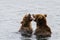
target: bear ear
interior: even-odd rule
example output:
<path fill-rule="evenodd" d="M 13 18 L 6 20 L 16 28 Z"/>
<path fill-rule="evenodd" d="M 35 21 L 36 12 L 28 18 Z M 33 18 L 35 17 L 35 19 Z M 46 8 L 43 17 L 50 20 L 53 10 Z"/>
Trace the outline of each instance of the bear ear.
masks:
<path fill-rule="evenodd" d="M 28 14 L 29 18 L 31 15 L 32 14 Z"/>
<path fill-rule="evenodd" d="M 47 14 L 44 14 L 45 17 L 47 17 Z"/>

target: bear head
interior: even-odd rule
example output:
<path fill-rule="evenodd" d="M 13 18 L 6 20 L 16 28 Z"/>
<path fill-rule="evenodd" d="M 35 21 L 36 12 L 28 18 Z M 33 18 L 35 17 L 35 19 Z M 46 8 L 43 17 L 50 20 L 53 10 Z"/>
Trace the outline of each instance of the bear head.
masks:
<path fill-rule="evenodd" d="M 33 13 L 33 17 L 34 19 L 33 20 L 39 25 L 41 25 L 46 24 L 46 19 L 47 15 L 45 14 L 36 14 L 34 15 Z"/>
<path fill-rule="evenodd" d="M 28 14 L 24 16 L 22 22 L 21 20 L 21 24 L 28 24 L 33 20 L 31 16 L 31 14 Z"/>

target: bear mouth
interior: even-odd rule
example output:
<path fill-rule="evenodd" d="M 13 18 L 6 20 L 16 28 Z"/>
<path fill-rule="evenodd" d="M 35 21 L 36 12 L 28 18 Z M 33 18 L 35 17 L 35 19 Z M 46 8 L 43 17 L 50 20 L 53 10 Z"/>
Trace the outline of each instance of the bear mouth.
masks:
<path fill-rule="evenodd" d="M 30 21 L 34 20 L 32 19 L 34 18 L 30 18 Z"/>
<path fill-rule="evenodd" d="M 28 20 L 31 21 L 34 19 L 32 17 L 28 17 Z"/>

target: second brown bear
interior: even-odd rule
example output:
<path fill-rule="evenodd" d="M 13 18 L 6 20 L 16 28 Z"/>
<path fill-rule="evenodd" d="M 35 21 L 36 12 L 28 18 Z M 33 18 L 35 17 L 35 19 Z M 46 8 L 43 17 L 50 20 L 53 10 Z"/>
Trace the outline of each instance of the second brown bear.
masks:
<path fill-rule="evenodd" d="M 51 30 L 47 24 L 46 17 L 48 16 L 45 14 L 37 14 L 35 15 L 33 14 L 34 21 L 36 22 L 36 27 L 37 27 L 34 34 L 37 36 L 42 37 L 50 37 L 51 35 Z"/>

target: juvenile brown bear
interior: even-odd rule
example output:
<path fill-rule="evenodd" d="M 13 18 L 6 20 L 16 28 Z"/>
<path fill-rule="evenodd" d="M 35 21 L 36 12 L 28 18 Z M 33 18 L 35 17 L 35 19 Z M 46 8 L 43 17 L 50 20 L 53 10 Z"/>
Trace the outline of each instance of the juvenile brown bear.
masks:
<path fill-rule="evenodd" d="M 22 36 L 26 36 L 30 37 L 32 35 L 33 29 L 32 31 L 31 23 L 32 19 L 31 14 L 26 15 L 24 16 L 22 22 L 21 20 L 21 25 L 22 23 L 20 30 L 19 28 L 19 33 L 20 31 Z"/>
<path fill-rule="evenodd" d="M 50 37 L 51 35 L 51 29 L 48 27 L 46 19 L 47 15 L 45 14 L 38 14 L 34 15 L 33 13 L 34 22 L 35 21 L 37 26 L 35 27 L 37 27 L 34 34 L 37 36 L 42 37 Z"/>

